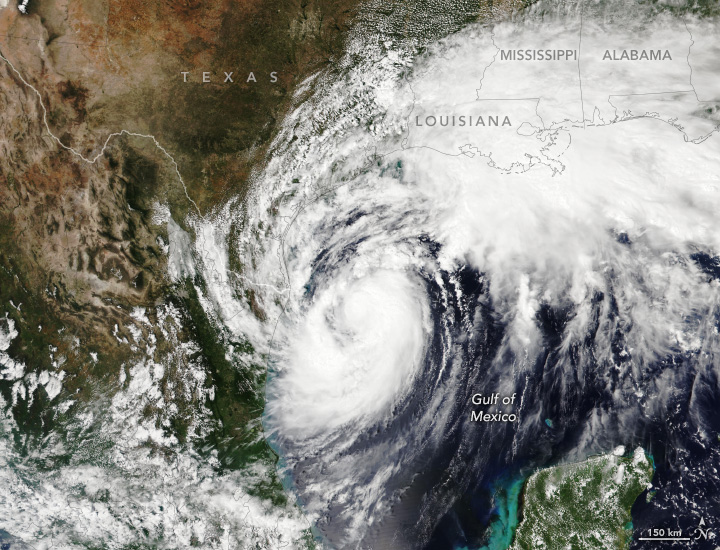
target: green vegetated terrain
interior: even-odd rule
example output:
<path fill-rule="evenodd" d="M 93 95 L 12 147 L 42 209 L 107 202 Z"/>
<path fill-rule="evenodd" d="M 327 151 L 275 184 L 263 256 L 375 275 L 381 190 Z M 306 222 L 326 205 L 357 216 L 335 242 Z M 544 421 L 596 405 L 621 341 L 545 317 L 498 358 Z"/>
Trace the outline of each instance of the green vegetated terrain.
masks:
<path fill-rule="evenodd" d="M 95 463 L 106 461 L 114 442 L 90 447 L 85 438 L 106 441 L 99 421 L 76 438 L 77 419 L 91 411 L 107 409 L 115 396 L 133 384 L 132 367 L 151 361 L 163 367 L 154 399 L 143 397 L 140 417 L 178 442 L 170 449 L 149 441 L 143 445 L 169 461 L 184 450 L 217 459 L 218 469 L 249 471 L 246 492 L 280 507 L 288 501 L 274 468 L 277 458 L 263 437 L 264 363 L 248 342 L 231 336 L 202 307 L 204 281 L 188 277 L 174 282 L 167 274 L 167 223 L 153 219 L 157 205 L 163 205 L 178 224 L 189 230 L 186 218 L 210 211 L 229 197 L 244 194 L 252 171 L 261 169 L 269 144 L 291 102 L 296 85 L 338 58 L 358 4 L 357 0 L 330 0 L 221 3 L 174 3 L 106 0 L 32 1 L 26 15 L 13 9 L 0 43 L 0 109 L 4 114 L 0 140 L 7 145 L 0 161 L 0 330 L 12 323 L 17 334 L 8 345 L 7 355 L 24 366 L 21 374 L 10 376 L 0 364 L 0 402 L 18 427 L 13 436 L 23 457 L 43 452 L 58 439 L 66 450 L 43 465 L 48 471 L 86 456 Z M 35 382 L 42 371 L 62 379 L 61 391 L 53 396 Z M 28 41 L 48 44 L 40 54 L 27 48 Z M 223 81 L 227 71 L 233 73 L 233 83 Z M 212 75 L 211 82 L 203 83 L 204 71 Z M 118 135 L 121 129 L 142 135 Z"/>
<path fill-rule="evenodd" d="M 531 476 L 525 484 L 523 517 L 517 529 L 514 542 L 510 550 L 617 550 L 627 548 L 631 538 L 631 508 L 634 502 L 649 485 L 653 475 L 653 466 L 642 449 L 638 447 L 630 457 L 623 457 L 619 450 L 614 453 L 591 458 L 581 463 L 561 465 L 539 471 Z"/>

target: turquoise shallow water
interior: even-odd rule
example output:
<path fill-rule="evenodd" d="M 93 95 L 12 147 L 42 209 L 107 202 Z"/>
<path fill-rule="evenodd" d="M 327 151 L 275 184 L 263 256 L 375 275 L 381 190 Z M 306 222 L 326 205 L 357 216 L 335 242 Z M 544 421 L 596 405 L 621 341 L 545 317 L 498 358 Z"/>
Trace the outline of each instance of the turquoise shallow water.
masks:
<path fill-rule="evenodd" d="M 490 533 L 487 544 L 478 548 L 470 548 L 466 546 L 453 548 L 456 550 L 506 550 L 511 546 L 518 523 L 519 500 L 526 477 L 516 477 L 504 483 L 499 480 L 495 500 L 495 513 L 497 517 L 491 524 L 489 529 Z M 655 472 L 655 462 L 652 454 L 646 454 Z M 623 528 L 632 531 L 634 527 L 631 520 Z M 549 426 L 553 425 L 550 420 L 546 420 Z"/>
<path fill-rule="evenodd" d="M 459 547 L 454 550 L 507 550 L 511 545 L 518 523 L 518 517 L 519 499 L 525 479 L 524 477 L 510 479 L 508 483 L 504 484 L 499 484 L 495 499 L 495 513 L 498 517 L 490 524 L 490 533 L 488 541 L 486 545 L 479 548 L 473 549 L 466 547 Z"/>

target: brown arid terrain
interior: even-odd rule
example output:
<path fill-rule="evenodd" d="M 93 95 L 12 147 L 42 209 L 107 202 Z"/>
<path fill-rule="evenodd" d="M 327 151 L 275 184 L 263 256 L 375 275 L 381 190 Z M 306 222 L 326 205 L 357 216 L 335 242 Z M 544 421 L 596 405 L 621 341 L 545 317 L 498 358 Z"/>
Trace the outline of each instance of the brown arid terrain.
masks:
<path fill-rule="evenodd" d="M 221 0 L 217 2 L 114 0 L 30 0 L 25 13 L 0 1 L 0 175 L 0 335 L 13 334 L 12 342 L 0 348 L 0 405 L 7 404 L 18 430 L 12 435 L 23 456 L 30 456 L 59 433 L 66 450 L 41 465 L 49 472 L 72 460 L 99 460 L 91 452 L 107 430 L 100 422 L 78 438 L 72 421 L 82 413 L 104 406 L 132 384 L 125 372 L 141 362 L 157 364 L 159 395 L 140 399 L 143 418 L 178 442 L 213 454 L 222 468 L 240 469 L 258 461 L 269 467 L 248 482 L 248 493 L 283 506 L 287 499 L 273 469 L 277 458 L 262 436 L 265 370 L 248 342 L 230 341 L 201 307 L 201 279 L 168 277 L 168 222 L 157 218 L 158 204 L 168 211 L 174 223 L 192 233 L 188 218 L 206 215 L 231 198 L 243 198 L 262 163 L 300 84 L 339 58 L 352 25 L 361 11 L 369 28 L 408 38 L 446 34 L 477 18 L 503 15 L 522 5 L 513 0 L 499 3 L 458 0 L 444 4 L 450 23 L 440 27 L 422 15 L 435 0 L 393 2 L 349 0 Z M 169 459 L 173 451 L 148 439 L 140 444 L 152 454 Z M 246 299 L 258 319 L 264 312 L 249 290 Z M 3 362 L 9 359 L 25 366 L 25 374 L 14 374 Z M 47 380 L 62 380 L 48 392 Z"/>
<path fill-rule="evenodd" d="M 0 297 L 20 331 L 10 350 L 14 357 L 39 370 L 52 362 L 48 349 L 63 359 L 64 391 L 90 397 L 92 381 L 115 375 L 128 354 L 120 344 L 133 307 L 154 307 L 167 295 L 166 260 L 159 243 L 167 242 L 166 228 L 152 222 L 153 202 L 168 204 L 175 220 L 207 212 L 223 198 L 244 193 L 252 169 L 258 166 L 298 82 L 330 61 L 340 48 L 357 1 L 140 2 L 136 1 L 31 1 L 26 15 L 11 6 L 0 10 L 0 146 Z M 197 321 L 188 317 L 187 337 L 197 337 Z M 33 424 L 38 420 L 34 414 L 21 415 Z M 101 361 L 91 361 L 88 352 L 100 354 Z M 9 386 L 2 389 L 9 400 Z"/>
<path fill-rule="evenodd" d="M 106 461 L 107 450 L 120 441 L 103 420 L 78 434 L 76 418 L 108 406 L 119 392 L 132 392 L 132 378 L 125 373 L 137 364 L 152 364 L 159 393 L 139 396 L 132 408 L 176 445 L 168 448 L 147 438 L 137 450 L 171 462 L 183 448 L 192 448 L 226 468 L 244 471 L 248 465 L 263 465 L 244 484 L 247 493 L 279 507 L 288 503 L 275 471 L 276 456 L 262 437 L 265 365 L 238 359 L 254 355 L 247 342 L 228 342 L 201 307 L 196 280 L 172 281 L 168 275 L 168 223 L 153 218 L 160 203 L 182 227 L 189 216 L 202 216 L 223 200 L 245 194 L 252 171 L 259 168 L 298 83 L 330 62 L 340 50 L 357 1 L 141 2 L 43 0 L 29 3 L 27 15 L 9 5 L 0 12 L 0 330 L 16 335 L 3 357 L 24 365 L 26 374 L 17 375 L 0 363 L 0 396 L 19 429 L 12 434 L 21 456 L 32 457 L 61 440 L 64 451 L 41 463 L 50 472 L 69 462 Z M 221 526 L 210 528 L 205 541 L 220 537 Z M 65 533 L 61 521 L 53 528 Z"/>
<path fill-rule="evenodd" d="M 425 2 L 362 3 L 357 0 L 284 0 L 151 2 L 104 0 L 42 0 L 29 2 L 25 14 L 12 5 L 0 10 L 0 146 L 0 296 L 3 304 L 24 304 L 8 312 L 21 329 L 11 351 L 15 357 L 41 369 L 51 362 L 47 349 L 56 349 L 68 374 L 63 390 L 71 393 L 88 389 L 88 381 L 113 375 L 128 357 L 117 332 L 134 323 L 129 316 L 134 307 L 154 307 L 169 295 L 186 295 L 177 289 L 170 291 L 162 245 L 168 242 L 166 226 L 153 224 L 153 204 L 167 204 L 174 220 L 182 226 L 187 215 L 203 215 L 227 198 L 244 195 L 253 171 L 264 163 L 268 147 L 299 83 L 336 59 L 358 10 L 380 30 L 388 26 L 407 36 L 438 27 L 420 14 L 431 11 Z M 466 21 L 509 13 L 522 6 L 517 2 L 457 2 L 444 6 L 458 28 Z M 101 354 L 102 361 L 88 361 L 87 351 Z M 192 335 L 198 320 L 186 327 Z"/>

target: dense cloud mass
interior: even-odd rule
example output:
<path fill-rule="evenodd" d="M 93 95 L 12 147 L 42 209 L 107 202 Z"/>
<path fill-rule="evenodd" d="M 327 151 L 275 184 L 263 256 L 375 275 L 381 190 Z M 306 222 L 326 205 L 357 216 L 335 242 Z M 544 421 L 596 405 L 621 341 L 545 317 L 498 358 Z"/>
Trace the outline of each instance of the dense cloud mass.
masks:
<path fill-rule="evenodd" d="M 368 548 L 478 543 L 489 516 L 488 488 L 502 472 L 517 475 L 556 461 L 579 459 L 623 445 L 641 445 L 658 455 L 657 486 L 676 478 L 682 454 L 690 471 L 718 464 L 715 450 L 691 455 L 716 437 L 707 407 L 717 400 L 718 224 L 720 159 L 717 155 L 718 51 L 710 40 L 717 24 L 628 6 L 539 5 L 521 18 L 491 26 L 475 25 L 417 51 L 359 32 L 343 66 L 307 84 L 316 90 L 288 119 L 245 219 L 249 231 L 230 245 L 254 260 L 245 283 L 261 294 L 272 319 L 266 421 L 301 503 L 332 546 Z M 516 424 L 470 422 L 473 393 L 518 395 Z M 219 283 L 214 291 L 220 312 L 237 331 L 252 332 L 256 323 L 222 298 L 228 291 Z M 222 226 L 236 215 L 232 204 L 220 214 L 199 249 L 221 262 Z M 694 499 L 696 510 L 718 510 L 716 486 L 688 483 L 684 499 Z M 550 61 L 512 61 L 504 50 L 578 51 Z M 659 490 L 655 512 L 676 496 Z M 648 524 L 653 504 L 640 510 L 639 525 Z M 455 507 L 470 508 L 476 517 L 470 522 Z M 661 52 L 645 59 L 631 50 Z M 691 513 L 676 521 L 698 521 Z"/>
<path fill-rule="evenodd" d="M 157 537 L 159 547 L 184 547 L 201 540 L 210 548 L 279 547 L 301 540 L 309 518 L 328 548 L 476 548 L 485 543 L 496 487 L 543 467 L 611 451 L 621 445 L 654 454 L 653 500 L 641 499 L 633 510 L 636 528 L 695 526 L 700 518 L 720 517 L 717 436 L 720 270 L 720 158 L 717 153 L 720 96 L 718 21 L 623 2 L 590 4 L 541 2 L 504 22 L 465 24 L 461 16 L 416 21 L 405 34 L 399 14 L 360 21 L 340 62 L 305 81 L 246 203 L 233 199 L 211 216 L 191 219 L 195 242 L 157 205 L 169 228 L 170 276 L 177 281 L 190 276 L 209 319 L 219 322 L 237 345 L 268 365 L 264 428 L 280 459 L 280 474 L 307 518 L 289 504 L 278 506 L 245 488 L 273 465 L 255 464 L 242 471 L 225 470 L 216 453 L 196 454 L 142 416 L 149 395 L 160 395 L 162 371 L 191 357 L 177 390 L 197 394 L 209 405 L 214 398 L 193 346 L 166 335 L 178 353 L 165 365 L 152 360 L 154 341 L 138 337 L 130 344 L 148 351 L 148 360 L 123 367 L 119 393 L 96 410 L 78 415 L 69 429 L 79 450 L 105 433 L 95 466 L 73 462 L 47 476 L 41 464 L 65 445 L 50 438 L 43 453 L 23 457 L 7 442 L 17 430 L 9 414 L 0 415 L 0 476 L 11 489 L 0 497 L 0 516 L 10 517 L 11 534 L 0 531 L 0 542 L 21 535 L 43 543 L 130 545 L 145 531 Z M 25 368 L 5 355 L 15 328 L 6 322 L 0 331 L 0 357 L 6 379 Z M 501 410 L 516 415 L 516 422 L 473 422 L 472 412 Z M 495 408 L 472 403 L 474 394 L 514 396 L 512 402 Z M 178 327 L 177 311 L 159 305 L 157 315 Z M 202 432 L 208 411 L 199 410 L 193 427 Z M 154 453 L 155 446 L 172 449 L 169 459 Z"/>

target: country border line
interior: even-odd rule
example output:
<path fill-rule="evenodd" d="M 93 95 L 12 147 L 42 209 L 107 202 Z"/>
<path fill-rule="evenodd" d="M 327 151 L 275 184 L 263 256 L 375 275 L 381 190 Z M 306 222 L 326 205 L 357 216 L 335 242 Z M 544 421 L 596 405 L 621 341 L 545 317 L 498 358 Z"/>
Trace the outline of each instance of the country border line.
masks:
<path fill-rule="evenodd" d="M 186 185 L 179 170 L 179 166 L 174 158 L 158 141 L 153 135 L 136 133 L 124 129 L 120 131 L 109 134 L 102 147 L 99 153 L 92 158 L 87 158 L 78 151 L 73 148 L 66 145 L 52 132 L 47 121 L 47 109 L 44 104 L 42 96 L 38 90 L 28 82 L 10 61 L 0 51 L 0 56 L 8 65 L 24 85 L 32 90 L 38 98 L 39 103 L 43 113 L 43 123 L 48 134 L 59 146 L 83 161 L 88 164 L 96 164 L 98 160 L 102 157 L 109 143 L 112 138 L 124 135 L 151 139 L 155 145 L 172 163 L 179 180 L 183 187 L 185 195 L 189 201 L 195 208 L 199 216 L 202 218 L 201 212 L 198 206 L 193 199 L 189 196 Z"/>

